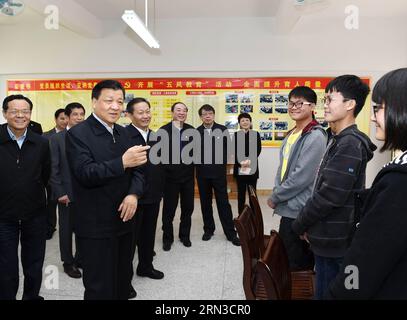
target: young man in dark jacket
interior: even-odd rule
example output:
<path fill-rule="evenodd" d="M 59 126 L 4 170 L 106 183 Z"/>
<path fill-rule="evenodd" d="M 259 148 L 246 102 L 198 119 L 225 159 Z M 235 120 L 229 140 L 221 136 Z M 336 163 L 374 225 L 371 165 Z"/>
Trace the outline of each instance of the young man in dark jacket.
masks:
<path fill-rule="evenodd" d="M 378 80 L 373 90 L 372 99 L 375 103 L 371 120 L 376 128 L 375 136 L 377 140 L 384 142 L 380 151 L 391 150 L 404 151 L 383 168 L 374 179 L 371 188 L 358 193 L 355 199 L 355 233 L 350 247 L 347 251 L 342 265 L 337 276 L 332 282 L 324 298 L 335 299 L 407 299 L 407 206 L 405 190 L 407 183 L 407 68 L 401 68 L 388 73 Z"/>
<path fill-rule="evenodd" d="M 24 274 L 23 300 L 36 300 L 43 299 L 39 295 L 42 279 L 42 270 L 45 253 L 46 231 L 47 224 L 46 219 L 46 195 L 45 190 L 50 174 L 51 161 L 48 140 L 28 129 L 33 105 L 29 99 L 21 95 L 12 95 L 5 98 L 3 104 L 3 114 L 7 123 L 0 126 L 0 175 L 1 179 L 0 188 L 0 300 L 15 300 L 19 284 L 19 270 L 18 251 L 19 241 L 21 245 L 21 258 Z"/>
<path fill-rule="evenodd" d="M 330 123 L 331 134 L 327 149 L 319 168 L 312 195 L 299 215 L 292 225 L 293 231 L 302 238 L 310 242 L 311 248 L 314 253 L 317 284 L 316 291 L 316 298 L 321 299 L 330 282 L 337 274 L 346 251 L 351 241 L 354 218 L 354 193 L 365 188 L 365 174 L 367 162 L 373 157 L 373 152 L 376 148 L 367 136 L 357 129 L 355 122 L 356 116 L 361 111 L 370 89 L 359 77 L 352 75 L 343 75 L 332 80 L 325 89 L 325 120 Z"/>

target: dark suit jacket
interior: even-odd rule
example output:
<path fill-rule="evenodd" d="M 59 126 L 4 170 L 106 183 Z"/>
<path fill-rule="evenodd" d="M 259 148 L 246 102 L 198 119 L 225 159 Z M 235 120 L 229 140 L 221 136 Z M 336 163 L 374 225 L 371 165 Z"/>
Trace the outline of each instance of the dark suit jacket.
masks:
<path fill-rule="evenodd" d="M 52 198 L 56 200 L 62 196 L 68 195 L 70 201 L 74 201 L 72 189 L 71 175 L 69 166 L 66 155 L 65 144 L 65 140 L 67 131 L 66 129 L 50 137 L 51 157 L 51 174 L 50 183 L 52 191 Z"/>
<path fill-rule="evenodd" d="M 228 130 L 226 127 L 215 122 L 211 129 L 212 135 L 215 130 L 220 130 L 226 136 L 212 136 L 212 145 L 211 147 L 209 141 L 208 137 L 205 141 L 205 135 L 209 136 L 208 130 L 202 125 L 197 128 L 198 132 L 200 133 L 201 139 L 201 164 L 196 165 L 196 169 L 197 177 L 203 177 L 212 178 L 221 177 L 226 175 L 226 166 L 228 158 L 228 143 L 232 143 Z M 205 154 L 210 152 L 212 146 L 212 152 L 211 164 L 204 164 Z M 223 163 L 219 164 L 216 164 L 216 151 L 221 152 L 223 157 Z M 221 138 L 221 144 L 219 142 Z M 219 145 L 217 148 L 217 144 Z"/>
<path fill-rule="evenodd" d="M 43 134 L 43 132 L 41 124 L 31 120 L 28 127 L 29 129 L 38 134 L 41 135 Z"/>
<path fill-rule="evenodd" d="M 145 183 L 143 195 L 139 202 L 141 204 L 149 204 L 159 202 L 163 196 L 164 172 L 161 164 L 153 165 L 148 159 L 148 162 L 140 168 L 143 170 Z M 133 146 L 134 145 L 147 145 L 143 137 L 139 131 L 131 124 L 125 128 L 128 132 Z M 152 146 L 157 142 L 148 140 L 151 130 L 150 130 L 147 137 L 148 145 Z"/>
<path fill-rule="evenodd" d="M 92 238 L 108 238 L 127 233 L 133 230 L 133 219 L 127 222 L 122 222 L 118 209 L 124 198 L 130 194 L 135 194 L 139 197 L 142 197 L 144 180 L 140 168 L 130 168 L 123 170 L 122 155 L 132 145 L 126 129 L 118 125 L 114 125 L 114 135 L 110 134 L 107 130 L 92 114 L 85 120 L 68 131 L 66 135 L 66 153 L 71 172 L 73 192 L 76 204 L 75 217 L 75 230 L 78 236 Z"/>
<path fill-rule="evenodd" d="M 165 178 L 172 182 L 178 183 L 182 183 L 189 180 L 194 178 L 194 164 L 174 163 L 173 155 L 172 153 L 173 137 L 172 135 L 173 129 L 177 130 L 174 134 L 177 138 L 178 136 L 178 129 L 174 128 L 173 123 L 171 122 L 159 128 L 168 132 L 169 138 L 169 164 L 164 165 L 165 174 Z M 180 151 L 188 144 L 192 142 L 193 138 L 190 136 L 186 137 L 184 131 L 187 129 L 194 129 L 190 124 L 184 123 L 183 127 L 179 133 L 182 137 L 183 135 L 186 140 L 181 142 Z M 192 152 L 190 152 L 190 156 L 192 156 Z"/>
<path fill-rule="evenodd" d="M 7 124 L 0 125 L 0 175 L 1 179 L 0 188 L 0 220 L 16 221 L 29 219 L 35 216 L 46 213 L 46 199 L 45 188 L 48 182 L 50 171 L 50 157 L 49 144 L 47 140 L 34 132 L 27 130 L 26 138 L 20 150 L 16 142 L 11 139 L 7 131 Z"/>
<path fill-rule="evenodd" d="M 51 137 L 57 133 L 56 130 L 55 126 L 54 128 L 48 131 L 43 133 L 42 135 L 48 139 L 49 141 Z"/>
<path fill-rule="evenodd" d="M 234 133 L 235 154 L 234 177 L 242 181 L 249 180 L 255 180 L 259 178 L 259 173 L 258 158 L 260 154 L 262 149 L 261 142 L 261 138 L 259 132 L 252 130 L 250 130 L 244 134 L 244 138 L 238 141 L 237 138 L 238 132 Z M 240 144 L 244 143 L 244 148 L 246 157 L 250 156 L 249 155 L 249 145 L 253 147 L 257 147 L 256 170 L 252 169 L 250 175 L 239 175 L 239 171 L 240 165 L 237 160 L 237 151 L 238 143 Z M 254 133 L 248 134 L 251 132 L 255 132 L 257 137 L 258 138 L 252 139 Z"/>

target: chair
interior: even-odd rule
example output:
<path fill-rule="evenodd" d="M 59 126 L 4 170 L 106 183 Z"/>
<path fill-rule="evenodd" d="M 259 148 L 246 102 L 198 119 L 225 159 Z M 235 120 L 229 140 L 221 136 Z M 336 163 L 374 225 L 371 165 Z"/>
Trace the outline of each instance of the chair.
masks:
<path fill-rule="evenodd" d="M 241 242 L 241 247 L 243 259 L 243 286 L 245 294 L 247 300 L 255 300 L 256 296 L 253 290 L 254 273 L 253 270 L 257 262 L 261 255 L 260 249 L 257 242 L 256 236 L 257 232 L 255 218 L 253 212 L 249 206 L 245 205 L 244 208 L 238 217 L 234 219 L 234 223 Z"/>
<path fill-rule="evenodd" d="M 243 259 L 243 287 L 245 294 L 247 300 L 288 299 L 312 299 L 314 292 L 314 286 L 313 271 L 289 272 L 288 258 L 282 241 L 277 232 L 272 230 L 271 235 L 263 235 L 260 237 L 255 215 L 250 207 L 246 205 L 238 217 L 233 220 L 240 239 Z M 261 248 L 266 243 L 263 253 Z"/>
<path fill-rule="evenodd" d="M 264 226 L 262 213 L 257 196 L 255 189 L 250 185 L 249 186 L 249 201 L 251 209 L 255 216 L 255 219 L 256 227 L 258 231 L 258 235 L 264 235 Z M 261 253 L 263 254 L 268 242 L 269 238 L 269 236 L 267 236 L 266 240 L 261 247 Z M 258 239 L 258 243 L 262 243 L 260 239 Z"/>
<path fill-rule="evenodd" d="M 272 229 L 270 239 L 263 255 L 258 260 L 254 269 L 255 275 L 252 276 L 255 280 L 254 286 L 264 288 L 262 294 L 257 296 L 256 299 L 279 300 L 305 300 L 312 299 L 314 295 L 314 272 L 310 270 L 290 272 L 288 258 L 282 241 L 277 232 Z"/>
<path fill-rule="evenodd" d="M 289 271 L 289 265 L 287 256 L 277 233 L 273 232 L 271 235 L 270 240 L 265 250 L 264 254 L 257 262 L 255 269 L 256 286 L 264 287 L 266 293 L 261 296 L 256 299 L 267 300 L 291 300 L 291 275 Z"/>

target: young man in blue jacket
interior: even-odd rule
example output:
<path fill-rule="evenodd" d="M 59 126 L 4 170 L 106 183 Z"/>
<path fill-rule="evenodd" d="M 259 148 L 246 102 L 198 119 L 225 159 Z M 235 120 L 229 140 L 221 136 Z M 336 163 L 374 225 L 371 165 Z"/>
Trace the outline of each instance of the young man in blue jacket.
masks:
<path fill-rule="evenodd" d="M 317 94 L 309 87 L 301 86 L 293 89 L 289 94 L 288 108 L 290 117 L 295 121 L 295 126 L 288 134 L 284 140 L 280 149 L 280 164 L 278 168 L 273 191 L 268 200 L 268 205 L 273 208 L 275 213 L 281 216 L 279 232 L 287 252 L 291 271 L 303 270 L 310 270 L 314 268 L 314 258 L 307 242 L 299 238 L 291 229 L 291 225 L 311 195 L 313 183 L 320 163 L 326 149 L 327 135 L 324 129 L 314 118 L 313 111 L 317 101 Z"/>
<path fill-rule="evenodd" d="M 367 162 L 373 157 L 373 151 L 377 148 L 365 134 L 358 130 L 355 120 L 364 105 L 369 92 L 369 87 L 358 77 L 354 75 L 343 75 L 332 80 L 326 87 L 324 102 L 325 119 L 330 125 L 328 146 L 319 168 L 312 195 L 292 225 L 293 231 L 303 239 L 309 242 L 315 258 L 316 282 L 316 299 L 321 299 L 330 282 L 337 275 L 345 253 L 351 242 L 354 219 L 354 193 L 365 188 L 365 174 Z"/>

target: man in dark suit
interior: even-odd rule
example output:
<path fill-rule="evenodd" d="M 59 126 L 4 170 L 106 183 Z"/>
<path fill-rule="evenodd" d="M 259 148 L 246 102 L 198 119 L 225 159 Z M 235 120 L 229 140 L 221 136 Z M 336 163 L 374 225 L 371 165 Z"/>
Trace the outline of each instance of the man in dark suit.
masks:
<path fill-rule="evenodd" d="M 43 136 L 49 139 L 55 134 L 64 130 L 66 127 L 68 123 L 68 118 L 66 114 L 65 115 L 65 110 L 64 108 L 60 108 L 55 111 L 54 115 L 55 123 L 55 127 L 50 130 L 43 133 Z"/>
<path fill-rule="evenodd" d="M 219 216 L 226 238 L 236 246 L 240 246 L 240 241 L 237 237 L 233 222 L 233 214 L 228 199 L 226 173 L 227 155 L 228 145 L 231 146 L 231 139 L 228 131 L 226 127 L 215 122 L 215 110 L 210 104 L 204 104 L 198 111 L 200 117 L 203 123 L 197 129 L 201 137 L 201 164 L 196 166 L 196 173 L 198 186 L 199 190 L 201 207 L 204 225 L 204 233 L 202 239 L 204 241 L 210 240 L 214 233 L 215 229 L 215 224 L 213 216 L 212 199 L 212 195 L 214 191 Z M 219 155 L 223 156 L 220 159 Z"/>
<path fill-rule="evenodd" d="M 56 213 L 57 201 L 52 198 L 52 192 L 50 184 L 48 184 L 47 189 L 47 219 L 48 225 L 47 236 L 47 240 L 51 239 L 56 229 Z M 64 130 L 67 124 L 67 118 L 65 114 L 65 110 L 61 108 L 56 110 L 54 117 L 56 125 L 53 129 L 43 133 L 43 136 L 49 140 L 55 134 Z"/>
<path fill-rule="evenodd" d="M 138 252 L 138 258 L 137 275 L 143 277 L 148 277 L 154 279 L 163 279 L 164 273 L 158 270 L 153 267 L 153 259 L 156 227 L 162 193 L 164 179 L 161 164 L 154 165 L 148 160 L 146 165 L 142 167 L 144 175 L 145 184 L 143 196 L 140 200 L 135 216 L 136 228 L 134 243 L 134 251 L 137 244 Z M 148 128 L 151 121 L 150 103 L 145 98 L 135 98 L 128 103 L 126 109 L 128 117 L 131 119 L 132 123 L 126 128 L 132 141 L 132 145 L 148 145 L 153 146 L 154 142 L 148 140 L 152 131 Z"/>
<path fill-rule="evenodd" d="M 68 123 L 66 129 L 54 135 L 50 138 L 52 168 L 51 172 L 50 185 L 53 192 L 51 198 L 58 203 L 59 240 L 61 259 L 63 262 L 64 272 L 69 276 L 73 278 L 80 278 L 82 275 L 77 265 L 81 265 L 77 240 L 76 245 L 75 255 L 73 255 L 72 250 L 73 223 L 74 207 L 74 199 L 72 190 L 71 175 L 66 156 L 65 140 L 67 131 L 84 120 L 85 110 L 81 103 L 74 102 L 68 104 L 64 111 L 68 119 Z"/>
<path fill-rule="evenodd" d="M 85 288 L 84 298 L 88 300 L 113 299 L 128 299 L 130 289 L 132 261 L 133 217 L 137 208 L 138 198 L 142 196 L 144 180 L 140 169 L 134 168 L 147 162 L 146 150 L 150 147 L 131 146 L 131 142 L 126 129 L 116 124 L 123 110 L 125 91 L 123 87 L 119 82 L 112 80 L 105 80 L 98 83 L 92 90 L 92 103 L 93 113 L 85 120 L 68 131 L 66 135 L 66 152 L 71 171 L 73 195 L 75 200 L 74 221 L 74 230 L 77 235 L 82 260 L 83 274 L 83 281 Z"/>
<path fill-rule="evenodd" d="M 0 300 L 15 300 L 19 284 L 19 270 L 18 247 L 21 242 L 21 260 L 24 276 L 23 300 L 36 300 L 43 299 L 39 294 L 42 281 L 42 270 L 45 254 L 46 232 L 46 195 L 45 190 L 50 174 L 50 159 L 49 144 L 46 139 L 28 129 L 33 104 L 27 97 L 20 95 L 12 95 L 5 98 L 3 102 L 3 115 L 7 123 L 0 126 L 0 175 L 1 179 L 0 188 Z"/>
<path fill-rule="evenodd" d="M 171 107 L 173 120 L 169 123 L 161 127 L 160 130 L 165 130 L 169 138 L 169 163 L 164 165 L 165 171 L 165 178 L 164 195 L 162 216 L 163 242 L 163 251 L 169 251 L 174 240 L 173 229 L 173 221 L 178 203 L 178 198 L 181 197 L 181 215 L 179 231 L 179 238 L 185 247 L 190 247 L 191 243 L 190 239 L 191 219 L 194 207 L 194 167 L 193 163 L 185 163 L 181 156 L 183 148 L 192 141 L 191 136 L 185 133 L 195 128 L 185 122 L 187 117 L 188 109 L 184 103 L 180 102 L 176 102 Z"/>

